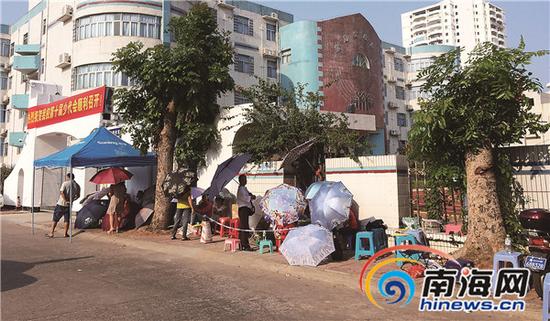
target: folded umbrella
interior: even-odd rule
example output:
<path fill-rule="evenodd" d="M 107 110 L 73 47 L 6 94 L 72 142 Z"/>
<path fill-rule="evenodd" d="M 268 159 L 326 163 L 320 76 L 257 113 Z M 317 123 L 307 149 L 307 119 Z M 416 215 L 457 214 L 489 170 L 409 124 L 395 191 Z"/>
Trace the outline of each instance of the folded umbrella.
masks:
<path fill-rule="evenodd" d="M 305 210 L 307 203 L 301 191 L 296 187 L 285 184 L 278 185 L 280 186 L 269 189 L 259 203 L 267 221 L 271 223 L 284 225 L 296 222 Z"/>
<path fill-rule="evenodd" d="M 209 188 L 204 193 L 209 196 L 210 199 L 214 199 L 222 190 L 234 177 L 238 175 L 240 171 L 244 166 L 250 159 L 251 155 L 247 153 L 241 154 L 234 155 L 230 158 L 221 163 L 217 168 L 215 173 L 213 177 Z"/>
<path fill-rule="evenodd" d="M 112 167 L 110 168 L 102 169 L 95 174 L 89 181 L 98 184 L 117 184 L 130 179 L 134 175 L 127 170 L 117 167 Z"/>
<path fill-rule="evenodd" d="M 311 222 L 318 224 L 330 230 L 334 229 L 338 225 L 348 220 L 353 197 L 350 191 L 346 188 L 344 184 L 340 182 L 320 182 L 320 186 L 316 187 L 318 190 L 309 201 L 311 217 Z"/>
<path fill-rule="evenodd" d="M 315 224 L 312 224 L 294 229 L 289 232 L 279 250 L 290 265 L 296 265 L 317 266 L 318 264 L 335 250 L 332 234 L 329 230 Z"/>

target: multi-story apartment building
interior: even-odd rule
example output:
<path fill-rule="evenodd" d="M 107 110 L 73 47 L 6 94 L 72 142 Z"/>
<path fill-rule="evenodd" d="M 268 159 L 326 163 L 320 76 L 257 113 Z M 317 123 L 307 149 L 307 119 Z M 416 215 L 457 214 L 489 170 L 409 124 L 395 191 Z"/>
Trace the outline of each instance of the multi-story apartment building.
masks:
<path fill-rule="evenodd" d="M 47 126 L 36 130 L 27 128 L 27 110 L 34 106 L 55 101 L 64 97 L 73 96 L 100 86 L 116 87 L 129 85 L 131 81 L 127 76 L 113 71 L 111 60 L 113 52 L 132 41 L 140 41 L 147 47 L 171 43 L 167 25 L 171 17 L 184 15 L 194 2 L 188 1 L 150 0 L 145 1 L 123 0 L 91 1 L 87 0 L 50 1 L 29 0 L 29 11 L 11 26 L 7 39 L 11 37 L 9 61 L 6 65 L 11 86 L 7 108 L 10 120 L 6 122 L 8 147 L 2 162 L 15 166 L 14 171 L 8 179 L 10 184 L 17 186 L 6 199 L 6 204 L 13 205 L 16 195 L 21 196 L 24 207 L 30 205 L 30 193 L 24 192 L 31 184 L 32 161 L 47 151 L 52 152 L 67 145 L 68 140 L 87 136 L 92 129 L 104 124 L 117 125 L 116 108 L 95 116 L 87 116 L 86 120 L 70 125 L 71 121 Z M 247 1 L 210 0 L 206 1 L 216 12 L 220 29 L 230 31 L 235 50 L 235 62 L 231 74 L 238 86 L 247 87 L 257 82 L 255 77 L 279 80 L 279 60 L 277 52 L 279 40 L 279 28 L 294 21 L 291 14 Z M 230 105 L 242 103 L 244 99 L 237 93 L 230 93 L 218 99 L 221 105 Z M 85 174 L 74 173 L 78 179 L 84 180 Z M 57 146 L 53 151 L 50 146 Z"/>
<path fill-rule="evenodd" d="M 7 131 L 6 124 L 9 119 L 9 115 L 7 111 L 7 104 L 9 101 L 8 90 L 11 85 L 10 79 L 8 76 L 9 72 L 8 65 L 9 67 L 10 47 L 10 39 L 9 26 L 1 23 L 0 28 L 0 164 L 4 164 L 4 157 L 7 156 L 8 145 L 7 140 Z"/>
<path fill-rule="evenodd" d="M 407 142 L 408 132 L 412 122 L 412 107 L 409 103 L 411 83 L 408 73 L 411 58 L 404 47 L 385 42 L 382 42 L 383 53 L 384 57 L 383 62 L 384 67 L 383 72 L 384 103 L 385 111 L 384 117 L 385 121 L 386 147 L 386 153 L 391 154 L 402 153 Z"/>
<path fill-rule="evenodd" d="M 537 114 L 541 116 L 541 122 L 550 123 L 550 82 L 547 86 L 546 91 L 540 93 L 531 91 L 524 93 L 531 101 L 533 105 L 531 112 Z M 528 133 L 522 140 L 522 145 L 550 145 L 550 131 L 546 131 L 548 132 L 537 134 Z"/>
<path fill-rule="evenodd" d="M 414 47 L 426 45 L 447 45 L 464 47 L 467 53 L 480 43 L 489 42 L 502 47 L 506 47 L 505 15 L 503 10 L 485 0 L 445 0 L 432 5 L 401 14 L 402 30 L 402 42 L 404 47 Z"/>

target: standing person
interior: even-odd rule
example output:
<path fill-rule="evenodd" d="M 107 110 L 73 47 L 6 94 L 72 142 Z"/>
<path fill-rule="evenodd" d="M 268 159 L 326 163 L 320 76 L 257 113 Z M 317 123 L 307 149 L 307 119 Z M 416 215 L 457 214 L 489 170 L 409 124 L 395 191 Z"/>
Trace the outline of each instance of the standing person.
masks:
<path fill-rule="evenodd" d="M 172 229 L 171 235 L 171 239 L 175 241 L 178 227 L 181 221 L 183 233 L 182 240 L 184 241 L 189 239 L 187 236 L 187 230 L 188 224 L 191 219 L 191 215 L 194 210 L 193 206 L 193 202 L 191 192 L 191 188 L 187 185 L 183 193 L 179 194 L 177 198 L 176 212 L 174 221 L 174 225 Z"/>
<path fill-rule="evenodd" d="M 122 182 L 110 186 L 110 191 L 109 193 L 111 197 L 107 211 L 110 216 L 110 228 L 106 233 L 110 234 L 114 232 L 118 233 L 118 229 L 120 224 L 121 217 L 123 213 L 124 209 L 124 203 L 126 199 L 126 188 L 124 182 Z"/>
<path fill-rule="evenodd" d="M 249 229 L 249 218 L 253 213 L 253 206 L 252 202 L 256 197 L 247 190 L 246 186 L 247 182 L 247 178 L 244 174 L 239 176 L 239 185 L 237 195 L 238 212 L 239 220 L 239 229 L 242 229 L 239 232 L 239 237 L 241 244 L 243 250 L 248 251 L 252 250 L 249 244 L 249 232 L 241 231 Z"/>
<path fill-rule="evenodd" d="M 53 214 L 52 225 L 51 232 L 45 235 L 50 238 L 53 238 L 54 236 L 55 229 L 59 221 L 63 216 L 65 225 L 64 228 L 64 236 L 69 237 L 68 233 L 70 221 L 70 211 L 69 213 L 70 202 L 73 201 L 73 202 L 80 197 L 80 187 L 74 180 L 74 174 L 68 173 L 66 176 L 67 180 L 63 182 L 60 188 L 60 195 Z M 72 199 L 71 196 L 71 189 L 72 191 Z"/>

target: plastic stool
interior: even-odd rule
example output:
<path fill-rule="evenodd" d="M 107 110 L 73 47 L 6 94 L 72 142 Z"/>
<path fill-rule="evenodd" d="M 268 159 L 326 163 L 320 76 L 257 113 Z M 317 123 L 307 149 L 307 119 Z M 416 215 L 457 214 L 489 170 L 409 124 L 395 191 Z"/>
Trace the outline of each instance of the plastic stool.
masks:
<path fill-rule="evenodd" d="M 239 218 L 233 218 L 230 220 L 230 224 L 231 228 L 229 231 L 229 237 L 234 238 L 239 238 L 239 231 L 236 229 L 238 229 L 240 225 L 240 221 Z"/>
<path fill-rule="evenodd" d="M 358 259 L 362 256 L 370 256 L 374 255 L 376 251 L 375 248 L 374 237 L 374 233 L 369 231 L 364 231 L 366 232 L 359 232 L 356 234 L 355 253 L 355 260 L 360 260 Z M 364 239 L 368 240 L 368 244 L 366 248 L 363 247 L 362 240 L 365 240 Z"/>
<path fill-rule="evenodd" d="M 415 245 L 419 243 L 414 235 L 406 234 L 397 234 L 399 235 L 394 235 L 395 245 L 395 246 L 404 245 Z M 421 257 L 421 253 L 416 253 L 408 254 L 404 252 L 406 251 L 396 251 L 395 256 L 397 258 L 406 258 L 419 261 Z M 400 267 L 405 263 L 403 262 L 396 262 L 396 264 Z"/>
<path fill-rule="evenodd" d="M 506 263 L 511 263 L 514 268 L 520 268 L 520 262 L 519 257 L 522 253 L 516 252 L 498 251 L 500 252 L 495 253 L 493 260 L 493 289 L 495 289 L 497 280 L 498 272 L 500 269 L 504 267 Z"/>
<path fill-rule="evenodd" d="M 227 251 L 227 245 L 229 245 L 229 250 L 232 252 L 236 252 L 237 248 L 240 250 L 241 248 L 241 244 L 239 239 L 233 238 L 228 238 L 230 239 L 226 239 L 224 243 L 224 252 Z"/>
<path fill-rule="evenodd" d="M 218 220 L 219 223 L 222 224 L 220 227 L 219 231 L 220 237 L 224 237 L 224 236 L 226 233 L 229 238 L 230 234 L 230 229 L 229 229 L 223 226 L 230 226 L 231 218 L 229 217 L 220 217 Z"/>
<path fill-rule="evenodd" d="M 542 320 L 545 321 L 550 321 L 550 273 L 546 273 L 544 280 L 543 291 L 543 306 L 542 310 L 543 316 Z"/>
<path fill-rule="evenodd" d="M 263 254 L 264 248 L 265 247 L 269 247 L 269 252 L 272 253 L 273 253 L 273 244 L 271 240 L 269 240 L 263 239 L 265 240 L 261 240 L 259 244 L 259 250 L 260 254 Z"/>

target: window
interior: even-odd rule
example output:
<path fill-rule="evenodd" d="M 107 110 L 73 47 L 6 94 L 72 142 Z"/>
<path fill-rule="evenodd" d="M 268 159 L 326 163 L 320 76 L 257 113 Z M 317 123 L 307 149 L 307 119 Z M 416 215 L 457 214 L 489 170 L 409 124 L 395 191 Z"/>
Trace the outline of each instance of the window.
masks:
<path fill-rule="evenodd" d="M 236 54 L 235 59 L 235 71 L 246 73 L 253 75 L 254 73 L 254 59 L 253 57 L 241 54 Z"/>
<path fill-rule="evenodd" d="M 10 56 L 13 56 L 14 54 L 14 50 L 15 44 L 13 41 L 10 45 Z"/>
<path fill-rule="evenodd" d="M 407 122 L 406 115 L 405 113 L 397 113 L 397 125 L 400 127 L 405 127 L 407 126 Z"/>
<path fill-rule="evenodd" d="M 404 67 L 403 60 L 399 58 L 394 58 L 394 68 L 396 71 L 400 71 L 402 72 L 404 71 Z"/>
<path fill-rule="evenodd" d="M 399 143 L 398 147 L 398 151 L 399 153 L 403 153 L 405 150 L 405 149 L 407 142 L 406 140 L 399 140 L 398 145 Z"/>
<path fill-rule="evenodd" d="M 237 105 L 250 103 L 250 101 L 244 96 L 240 92 L 236 91 L 234 93 L 234 105 Z"/>
<path fill-rule="evenodd" d="M 0 137 L 0 156 L 4 157 L 8 155 L 8 143 L 4 140 L 6 139 L 2 137 L 1 139 Z"/>
<path fill-rule="evenodd" d="M 246 17 L 235 15 L 234 18 L 234 32 L 235 32 L 251 36 L 253 36 L 253 20 Z"/>
<path fill-rule="evenodd" d="M 6 107 L 6 105 L 0 105 L 0 123 L 7 123 L 9 120 L 8 115 L 9 115 L 8 111 Z"/>
<path fill-rule="evenodd" d="M 273 60 L 267 60 L 267 77 L 270 78 L 277 78 L 277 61 Z"/>
<path fill-rule="evenodd" d="M 128 36 L 160 39 L 160 28 L 161 18 L 156 16 L 137 14 L 98 14 L 80 18 L 75 21 L 75 33 L 76 41 L 89 38 L 108 36 Z"/>
<path fill-rule="evenodd" d="M 42 30 L 42 31 L 43 36 L 46 32 L 47 28 L 47 20 L 45 19 L 43 19 Z"/>
<path fill-rule="evenodd" d="M 292 50 L 288 49 L 281 52 L 281 63 L 284 64 L 289 64 L 291 61 L 291 51 Z"/>
<path fill-rule="evenodd" d="M 276 41 L 276 30 L 277 26 L 274 24 L 268 24 L 270 23 L 266 24 L 266 39 L 269 41 Z"/>
<path fill-rule="evenodd" d="M 41 59 L 40 68 L 40 73 L 43 74 L 44 74 L 45 70 L 45 62 L 44 58 Z"/>
<path fill-rule="evenodd" d="M 0 55 L 5 57 L 9 57 L 10 55 L 10 43 L 8 39 L 1 39 L 0 42 Z"/>
<path fill-rule="evenodd" d="M 8 88 L 8 80 L 7 73 L 3 72 L 0 72 L 0 90 L 7 90 Z"/>
<path fill-rule="evenodd" d="M 396 86 L 395 89 L 395 93 L 396 99 L 404 100 L 405 98 L 405 93 L 404 88 L 400 86 Z"/>
<path fill-rule="evenodd" d="M 8 79 L 8 85 L 7 83 L 8 89 L 9 91 L 12 87 L 12 77 L 11 75 Z"/>
<path fill-rule="evenodd" d="M 23 44 L 28 44 L 28 33 L 25 33 L 23 36 Z"/>
<path fill-rule="evenodd" d="M 101 63 L 99 64 L 92 64 L 79 66 L 74 69 L 74 81 L 73 90 L 77 90 L 90 88 L 94 88 L 102 86 L 129 86 L 133 85 L 133 81 L 124 74 L 114 72 L 111 63 Z"/>
<path fill-rule="evenodd" d="M 367 57 L 362 54 L 357 54 L 353 59 L 352 65 L 355 66 L 367 69 L 370 69 L 370 64 L 367 58 Z"/>

